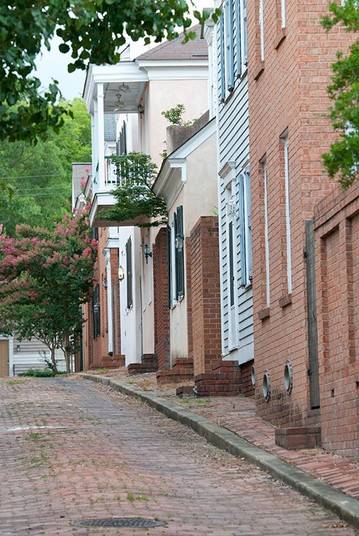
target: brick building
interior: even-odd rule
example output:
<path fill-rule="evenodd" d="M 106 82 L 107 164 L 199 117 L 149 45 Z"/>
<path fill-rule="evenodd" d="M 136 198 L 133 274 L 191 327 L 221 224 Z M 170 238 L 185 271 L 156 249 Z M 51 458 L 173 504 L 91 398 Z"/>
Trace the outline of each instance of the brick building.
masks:
<path fill-rule="evenodd" d="M 315 205 L 333 190 L 334 186 L 327 178 L 321 162 L 321 154 L 327 150 L 334 136 L 332 126 L 325 115 L 329 105 L 326 90 L 337 49 L 346 49 L 350 38 L 340 27 L 327 34 L 321 27 L 319 18 L 326 13 L 327 4 L 318 1 L 310 4 L 291 0 L 284 2 L 277 1 L 270 4 L 258 0 L 248 5 L 248 75 L 253 254 L 253 283 L 256 396 L 258 414 L 283 427 L 294 426 L 303 427 L 320 423 L 319 365 L 317 355 L 313 274 L 314 267 L 313 228 L 308 222 L 312 219 Z"/>

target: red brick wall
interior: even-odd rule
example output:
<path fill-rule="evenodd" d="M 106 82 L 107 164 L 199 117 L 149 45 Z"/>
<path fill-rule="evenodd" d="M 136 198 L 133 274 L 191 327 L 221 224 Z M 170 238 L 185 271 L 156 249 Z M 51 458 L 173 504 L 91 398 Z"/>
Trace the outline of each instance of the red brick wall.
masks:
<path fill-rule="evenodd" d="M 254 61 L 258 54 L 258 16 L 255 2 L 247 5 L 249 65 L 248 70 L 250 133 L 253 257 L 254 327 L 257 408 L 261 416 L 281 425 L 304 425 L 311 416 L 308 406 L 309 387 L 307 374 L 308 364 L 307 334 L 305 243 L 305 221 L 311 219 L 315 204 L 335 187 L 325 176 L 320 155 L 327 150 L 334 137 L 332 128 L 325 114 L 329 105 L 326 90 L 330 75 L 330 65 L 335 59 L 335 51 L 347 45 L 350 37 L 339 28 L 327 33 L 320 27 L 320 17 L 326 12 L 327 4 L 319 1 L 310 4 L 295 0 L 287 0 L 287 27 L 283 32 L 279 25 L 280 3 L 274 2 L 264 4 L 265 61 L 261 63 Z M 289 172 L 291 219 L 291 243 L 293 288 L 291 296 L 287 296 L 284 169 L 281 135 L 288 131 L 289 149 Z M 260 162 L 265 157 L 267 167 L 268 189 L 268 215 L 270 270 L 270 307 L 264 316 L 263 281 L 265 274 L 263 250 L 264 240 L 263 176 Z M 283 374 L 286 360 L 290 360 L 293 368 L 293 390 L 289 396 L 284 389 Z M 264 401 L 262 393 L 262 381 L 265 368 L 269 370 L 271 381 L 271 397 L 269 402 Z"/>
<path fill-rule="evenodd" d="M 153 248 L 153 265 L 154 287 L 154 319 L 155 341 L 155 351 L 158 361 L 158 369 L 162 370 L 170 367 L 170 347 L 169 343 L 170 339 L 169 318 L 168 295 L 167 251 L 167 243 L 166 228 L 162 228 L 158 233 Z"/>
<path fill-rule="evenodd" d="M 336 191 L 316 207 L 314 222 L 315 229 L 317 298 L 318 342 L 320 374 L 321 420 L 322 444 L 325 448 L 347 456 L 359 457 L 359 362 L 358 358 L 359 340 L 359 186 L 357 182 L 348 192 Z"/>
<path fill-rule="evenodd" d="M 201 217 L 191 231 L 190 236 L 191 252 L 191 267 L 192 279 L 191 283 L 192 293 L 192 315 L 193 339 L 194 375 L 209 372 L 221 364 L 221 331 L 220 306 L 219 249 L 218 224 L 217 217 Z"/>

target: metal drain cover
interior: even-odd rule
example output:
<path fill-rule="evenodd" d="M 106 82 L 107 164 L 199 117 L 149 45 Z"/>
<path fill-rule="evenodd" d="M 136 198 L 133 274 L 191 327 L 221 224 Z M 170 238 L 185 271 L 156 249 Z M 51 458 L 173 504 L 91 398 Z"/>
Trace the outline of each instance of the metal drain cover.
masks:
<path fill-rule="evenodd" d="M 81 527 L 118 527 L 141 528 L 148 528 L 162 526 L 166 524 L 164 521 L 152 519 L 134 518 L 108 518 L 104 519 L 89 519 L 79 520 L 71 522 L 71 525 Z"/>

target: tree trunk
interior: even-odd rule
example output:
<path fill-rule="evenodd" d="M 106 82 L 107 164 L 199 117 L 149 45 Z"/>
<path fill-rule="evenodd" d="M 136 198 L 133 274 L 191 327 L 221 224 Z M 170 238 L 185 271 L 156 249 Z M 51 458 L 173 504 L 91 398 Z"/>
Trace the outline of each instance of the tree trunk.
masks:
<path fill-rule="evenodd" d="M 50 348 L 50 352 L 52 367 L 54 374 L 58 374 L 58 372 L 56 358 L 55 354 L 56 350 L 55 346 L 53 346 Z"/>

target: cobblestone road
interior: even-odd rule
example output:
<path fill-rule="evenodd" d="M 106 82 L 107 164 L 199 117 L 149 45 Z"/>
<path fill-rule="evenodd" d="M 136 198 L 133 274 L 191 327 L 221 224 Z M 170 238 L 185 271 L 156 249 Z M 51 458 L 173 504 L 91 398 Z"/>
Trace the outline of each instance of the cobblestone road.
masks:
<path fill-rule="evenodd" d="M 0 535 L 113 535 L 222 536 L 308 535 L 312 536 L 357 535 L 356 531 L 331 514 L 254 467 L 212 447 L 191 431 L 132 399 L 127 398 L 101 385 L 78 379 L 53 379 L 10 378 L 0 380 L 0 478 Z M 151 528 L 80 528 L 70 524 L 78 520 L 111 518 L 117 517 L 160 518 L 166 526 Z"/>

